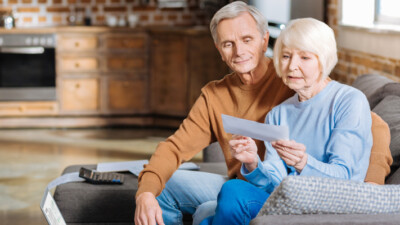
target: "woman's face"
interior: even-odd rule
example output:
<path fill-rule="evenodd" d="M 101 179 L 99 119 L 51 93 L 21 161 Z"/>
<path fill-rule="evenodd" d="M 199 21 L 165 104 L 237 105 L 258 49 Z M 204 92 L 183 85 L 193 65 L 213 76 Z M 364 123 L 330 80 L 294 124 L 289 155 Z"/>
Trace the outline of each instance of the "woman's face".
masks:
<path fill-rule="evenodd" d="M 319 83 L 320 83 L 321 71 L 318 58 L 315 54 L 284 46 L 282 49 L 282 57 L 280 58 L 281 74 L 284 83 L 291 89 L 297 92 L 303 92 L 301 91 L 311 92 L 318 91 Z"/>

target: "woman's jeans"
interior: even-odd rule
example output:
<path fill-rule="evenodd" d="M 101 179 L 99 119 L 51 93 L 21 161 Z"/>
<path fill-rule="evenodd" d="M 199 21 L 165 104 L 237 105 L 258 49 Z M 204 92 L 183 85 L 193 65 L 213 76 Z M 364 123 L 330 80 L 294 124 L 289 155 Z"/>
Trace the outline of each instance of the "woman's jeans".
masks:
<path fill-rule="evenodd" d="M 255 218 L 269 196 L 270 194 L 245 181 L 236 179 L 228 181 L 224 184 L 218 196 L 218 206 L 217 204 L 215 215 L 209 217 L 202 221 L 200 225 L 207 225 L 211 224 L 218 225 L 225 224 L 234 225 L 249 224 L 252 219 Z"/>
<path fill-rule="evenodd" d="M 215 214 L 215 210 L 217 197 L 222 186 L 228 179 L 226 176 L 210 173 L 195 171 L 177 170 L 166 184 L 165 188 L 157 199 L 162 210 L 163 220 L 166 225 L 178 225 L 183 224 L 182 219 L 184 214 L 188 214 L 193 215 L 193 224 L 199 224 L 204 219 Z"/>

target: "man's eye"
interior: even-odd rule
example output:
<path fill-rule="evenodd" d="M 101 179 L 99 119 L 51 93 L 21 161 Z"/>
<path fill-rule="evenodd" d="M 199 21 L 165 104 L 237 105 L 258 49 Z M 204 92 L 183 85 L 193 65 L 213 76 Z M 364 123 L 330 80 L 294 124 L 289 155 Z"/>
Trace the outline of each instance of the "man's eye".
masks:
<path fill-rule="evenodd" d="M 228 42 L 224 43 L 223 47 L 232 47 L 232 43 L 231 42 Z"/>
<path fill-rule="evenodd" d="M 248 38 L 244 39 L 245 44 L 246 43 L 249 43 L 251 40 L 251 38 Z"/>
<path fill-rule="evenodd" d="M 287 59 L 291 57 L 288 55 L 283 55 L 282 58 Z"/>
<path fill-rule="evenodd" d="M 310 57 L 304 56 L 302 58 L 303 60 L 307 60 L 311 58 Z"/>

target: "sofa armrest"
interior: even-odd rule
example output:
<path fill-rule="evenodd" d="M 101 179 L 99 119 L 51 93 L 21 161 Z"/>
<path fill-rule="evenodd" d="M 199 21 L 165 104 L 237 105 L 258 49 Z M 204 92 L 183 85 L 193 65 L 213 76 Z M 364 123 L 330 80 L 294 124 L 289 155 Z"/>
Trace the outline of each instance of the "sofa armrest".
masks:
<path fill-rule="evenodd" d="M 388 184 L 400 184 L 400 168 L 395 171 L 388 177 L 387 178 L 385 183 Z"/>

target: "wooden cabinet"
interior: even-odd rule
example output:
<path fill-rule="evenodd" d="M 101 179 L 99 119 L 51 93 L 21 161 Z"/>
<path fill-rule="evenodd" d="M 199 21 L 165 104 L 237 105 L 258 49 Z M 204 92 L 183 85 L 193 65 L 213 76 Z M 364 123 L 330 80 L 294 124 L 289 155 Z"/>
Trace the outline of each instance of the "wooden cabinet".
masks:
<path fill-rule="evenodd" d="M 152 33 L 151 65 L 152 65 L 151 76 L 151 108 L 154 113 L 165 115 L 180 116 L 186 116 L 193 104 L 200 94 L 201 88 L 210 81 L 220 79 L 229 72 L 228 68 L 221 58 L 213 42 L 209 32 L 201 31 L 166 31 L 159 30 Z"/>
<path fill-rule="evenodd" d="M 186 41 L 184 36 L 175 34 L 159 34 L 153 35 L 152 42 L 152 49 L 151 54 L 152 58 L 151 62 L 152 66 L 151 81 L 151 107 L 153 112 L 159 114 L 185 116 L 188 110 L 187 87 L 188 75 L 186 72 L 185 63 L 187 58 L 185 52 Z"/>
<path fill-rule="evenodd" d="M 36 102 L 1 102 L 0 105 L 0 116 L 47 116 L 52 116 L 57 115 L 58 111 L 57 103 L 52 101 L 40 101 Z"/>
<path fill-rule="evenodd" d="M 106 90 L 108 95 L 107 102 L 108 109 L 112 112 L 116 113 L 133 112 L 131 111 L 143 113 L 147 112 L 148 106 L 147 96 L 148 94 L 147 82 L 145 79 L 125 77 L 114 77 L 112 78 L 108 78 Z"/>
<path fill-rule="evenodd" d="M 0 102 L 0 127 L 4 127 L 5 121 L 11 128 L 15 122 L 17 127 L 25 125 L 43 127 L 48 126 L 71 127 L 98 126 L 120 124 L 178 126 L 182 120 L 187 114 L 200 93 L 200 89 L 209 81 L 219 79 L 229 72 L 216 49 L 207 28 L 198 29 L 182 28 L 151 28 L 141 29 L 98 27 L 59 27 L 46 32 L 56 34 L 56 81 L 57 99 L 53 101 L 17 102 Z M 19 32 L 35 33 L 37 29 Z M 21 118 L 18 123 L 12 118 Z"/>
<path fill-rule="evenodd" d="M 62 110 L 71 112 L 75 112 L 80 114 L 85 113 L 94 113 L 98 112 L 100 108 L 99 99 L 99 78 L 83 78 L 75 77 L 71 78 L 67 77 L 62 79 L 60 90 L 61 92 L 61 97 L 60 102 L 62 106 Z"/>
<path fill-rule="evenodd" d="M 87 114 L 99 115 L 122 114 L 131 114 L 148 112 L 148 93 L 148 37 L 145 31 L 139 31 L 126 30 L 112 30 L 96 32 L 89 32 L 84 34 L 77 32 L 60 33 L 58 37 L 57 60 L 58 91 L 60 100 L 60 113 L 64 115 Z"/>

